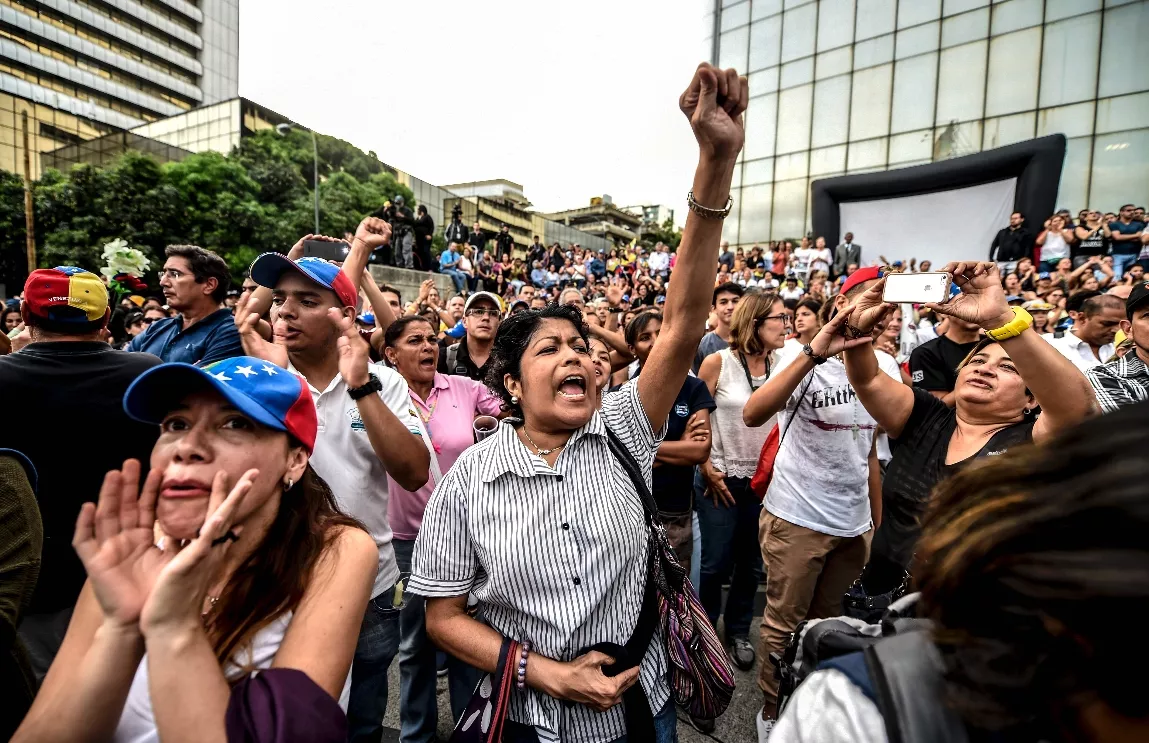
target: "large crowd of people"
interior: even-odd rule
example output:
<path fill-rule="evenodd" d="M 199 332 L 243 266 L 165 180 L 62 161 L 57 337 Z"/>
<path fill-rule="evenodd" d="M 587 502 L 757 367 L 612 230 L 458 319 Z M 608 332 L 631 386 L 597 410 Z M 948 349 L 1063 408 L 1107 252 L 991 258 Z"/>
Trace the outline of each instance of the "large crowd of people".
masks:
<path fill-rule="evenodd" d="M 624 245 L 605 253 L 540 243 L 519 252 L 505 229 L 493 238 L 453 216 L 437 266 L 456 291 L 445 297 L 429 278 L 413 297 L 375 281 L 367 268 L 383 254 L 401 266 L 432 269 L 429 217 L 397 200 L 360 222 L 341 264 L 304 256 L 304 243 L 257 257 L 237 289 L 224 259 L 201 246 L 168 246 L 155 293 L 119 297 L 84 266 L 37 269 L 0 316 L 0 379 L 10 423 L 0 429 L 0 619 L 0 733 L 19 741 L 379 740 L 387 707 L 398 708 L 403 743 L 436 740 L 438 670 L 447 674 L 456 741 L 676 741 L 679 716 L 704 733 L 715 729 L 697 685 L 681 683 L 683 651 L 656 600 L 697 594 L 701 620 L 721 635 L 728 664 L 755 675 L 763 703 L 753 722 L 759 741 L 887 741 L 880 699 L 837 669 L 814 672 L 781 709 L 775 662 L 803 622 L 841 615 L 847 590 L 878 596 L 918 590 L 946 671 L 943 692 L 923 685 L 916 703 L 949 709 L 969 740 L 1134 741 L 1149 734 L 1145 681 L 1120 673 L 1143 654 L 1110 628 L 1149 607 L 1143 463 L 1149 393 L 1149 237 L 1142 208 L 1053 214 L 1037 232 L 1017 213 L 989 248 L 970 246 L 970 261 L 939 266 L 955 287 L 946 303 L 890 305 L 881 298 L 888 275 L 934 268 L 911 258 L 886 265 L 847 233 L 839 244 L 816 235 L 733 249 L 721 239 L 748 95 L 745 77 L 701 64 L 679 102 L 700 148 L 680 245 Z M 671 555 L 669 579 L 651 558 L 663 539 Z M 754 638 L 755 596 L 765 583 L 765 610 Z M 398 657 L 400 689 L 388 689 L 388 670 Z"/>

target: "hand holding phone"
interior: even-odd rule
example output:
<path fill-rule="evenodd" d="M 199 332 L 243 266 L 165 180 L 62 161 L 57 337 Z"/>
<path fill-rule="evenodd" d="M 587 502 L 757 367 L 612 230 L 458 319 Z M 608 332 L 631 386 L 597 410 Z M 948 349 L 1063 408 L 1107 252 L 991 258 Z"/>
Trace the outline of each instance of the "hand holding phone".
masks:
<path fill-rule="evenodd" d="M 944 272 L 929 272 L 927 273 L 895 273 L 887 275 L 883 295 L 883 301 L 889 303 L 910 303 L 914 304 L 943 303 L 950 298 L 951 275 Z"/>
<path fill-rule="evenodd" d="M 347 243 L 342 241 L 310 240 L 303 240 L 303 257 L 313 257 L 335 262 L 341 262 L 345 261 L 350 251 L 350 247 Z"/>

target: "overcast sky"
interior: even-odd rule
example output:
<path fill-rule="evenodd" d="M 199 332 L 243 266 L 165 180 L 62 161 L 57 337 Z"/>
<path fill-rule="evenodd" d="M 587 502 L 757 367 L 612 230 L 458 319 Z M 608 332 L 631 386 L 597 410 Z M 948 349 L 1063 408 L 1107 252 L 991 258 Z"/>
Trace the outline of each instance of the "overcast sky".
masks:
<path fill-rule="evenodd" d="M 711 0 L 339 0 L 244 0 L 241 10 L 240 94 L 317 131 L 343 138 L 393 166 L 437 185 L 501 177 L 521 184 L 536 209 L 544 211 L 584 206 L 593 195 L 610 194 L 617 205 L 662 203 L 673 208 L 680 223 L 697 153 L 689 126 L 676 104 L 697 63 L 708 55 Z"/>

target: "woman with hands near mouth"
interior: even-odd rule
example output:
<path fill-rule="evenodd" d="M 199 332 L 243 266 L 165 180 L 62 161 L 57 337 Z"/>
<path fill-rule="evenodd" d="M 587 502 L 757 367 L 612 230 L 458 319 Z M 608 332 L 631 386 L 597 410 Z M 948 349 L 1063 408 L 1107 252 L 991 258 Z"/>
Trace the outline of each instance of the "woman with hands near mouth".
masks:
<path fill-rule="evenodd" d="M 215 741 L 265 739 L 269 731 L 255 720 L 270 709 L 302 740 L 345 741 L 351 660 L 376 569 L 375 543 L 356 521 L 338 512 L 331 491 L 308 464 L 318 425 L 309 390 L 299 378 L 258 359 L 240 356 L 202 368 L 176 363 L 160 365 L 140 376 L 125 394 L 125 410 L 136 419 L 161 426 L 151 458 L 151 471 L 141 488 L 139 463 L 132 459 L 106 477 L 97 503 L 82 507 L 73 543 L 89 575 L 61 648 L 15 741 Z"/>
<path fill-rule="evenodd" d="M 504 320 L 496 335 L 487 382 L 511 415 L 492 436 L 463 453 L 431 495 L 416 545 L 410 591 L 426 596 L 427 634 L 444 649 L 485 672 L 495 672 L 507 641 L 524 643 L 509 701 L 503 741 L 652 741 L 666 743 L 676 740 L 676 715 L 669 685 L 666 642 L 643 609 L 647 595 L 650 535 L 640 494 L 607 441 L 613 435 L 649 483 L 655 454 L 705 325 L 722 222 L 728 211 L 733 170 L 744 139 L 742 116 L 748 100 L 748 83 L 733 70 L 718 70 L 703 62 L 679 102 L 699 145 L 699 159 L 676 270 L 664 308 L 660 341 L 651 352 L 646 372 L 600 400 L 583 314 L 575 307 L 558 305 L 520 312 Z M 482 622 L 466 613 L 467 593 L 481 601 Z M 633 636 L 644 637 L 654 634 L 647 647 L 624 647 Z M 604 644 L 616 649 L 610 654 L 591 649 Z"/>
<path fill-rule="evenodd" d="M 986 335 L 959 367 L 952 410 L 925 391 L 908 387 L 880 372 L 874 354 L 865 346 L 848 348 L 844 353 L 847 375 L 860 401 L 896 444 L 883 483 L 882 524 L 874 536 L 871 561 L 863 581 L 869 594 L 895 589 L 910 566 L 919 534 L 919 523 L 934 485 L 978 458 L 1002 453 L 1009 447 L 1032 441 L 1039 443 L 1096 412 L 1096 402 L 1088 381 L 1078 369 L 1032 329 L 1032 318 L 1023 308 L 1009 307 L 995 263 L 957 262 L 944 267 L 960 291 L 946 303 L 925 305 L 936 313 L 979 325 Z M 869 334 L 894 306 L 882 303 L 883 280 L 868 290 L 845 311 L 842 325 L 850 335 Z"/>

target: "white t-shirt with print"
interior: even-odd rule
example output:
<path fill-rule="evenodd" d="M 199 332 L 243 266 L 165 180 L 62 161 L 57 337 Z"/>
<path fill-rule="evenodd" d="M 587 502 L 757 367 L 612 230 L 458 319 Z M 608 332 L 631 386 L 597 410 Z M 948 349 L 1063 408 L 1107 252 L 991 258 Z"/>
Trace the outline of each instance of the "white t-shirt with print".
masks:
<path fill-rule="evenodd" d="M 788 522 L 833 536 L 852 537 L 865 533 L 870 527 L 871 517 L 868 495 L 868 460 L 877 424 L 858 399 L 847 377 L 844 363 L 837 356 L 816 367 L 799 382 L 777 419 L 780 432 L 785 434 L 775 461 L 773 477 L 763 505 L 772 514 Z M 875 351 L 881 371 L 900 382 L 900 373 L 896 361 L 885 352 Z M 771 370 L 771 376 L 777 375 L 799 356 L 801 349 L 784 348 Z"/>
<path fill-rule="evenodd" d="M 329 486 L 340 509 L 362 522 L 374 539 L 379 552 L 378 569 L 372 593 L 373 598 L 393 586 L 400 576 L 392 543 L 393 536 L 388 517 L 389 493 L 385 467 L 373 450 L 356 402 L 347 395 L 347 385 L 338 373 L 325 390 L 321 391 L 308 384 L 316 407 L 318 422 L 315 450 L 310 459 L 310 464 Z M 369 371 L 381 381 L 380 399 L 413 436 L 421 436 L 421 423 L 410 399 L 407 383 L 399 373 L 381 364 L 369 364 Z M 295 369 L 289 367 L 289 371 L 299 374 Z"/>

